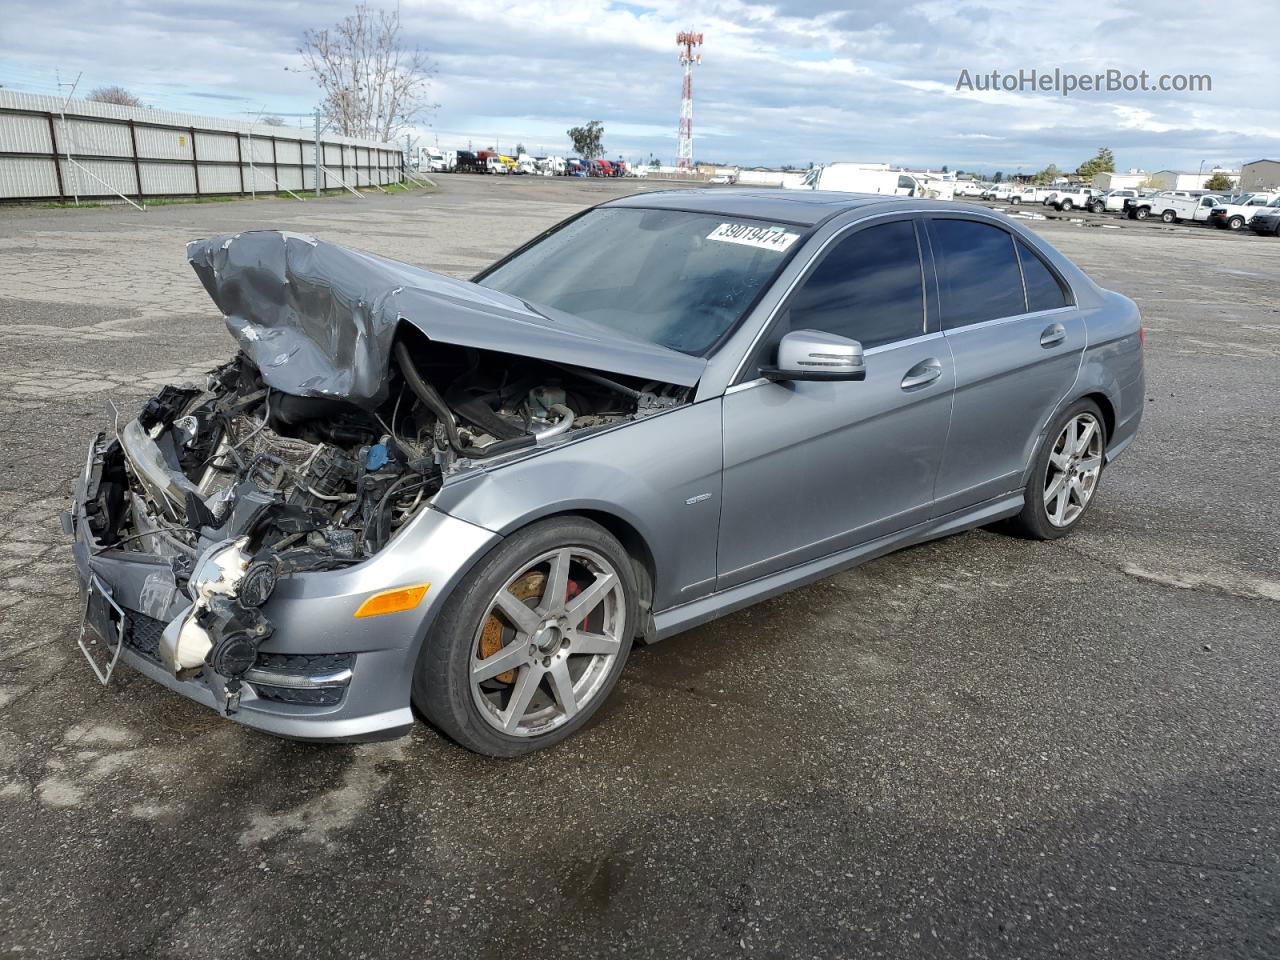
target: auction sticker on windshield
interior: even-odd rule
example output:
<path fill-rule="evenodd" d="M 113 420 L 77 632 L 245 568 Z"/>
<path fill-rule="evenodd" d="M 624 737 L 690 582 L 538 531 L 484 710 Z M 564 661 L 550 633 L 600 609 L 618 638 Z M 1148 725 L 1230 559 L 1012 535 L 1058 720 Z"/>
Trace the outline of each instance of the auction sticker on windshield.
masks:
<path fill-rule="evenodd" d="M 781 252 L 785 251 L 799 238 L 799 234 L 788 232 L 781 226 L 770 226 L 766 227 L 748 224 L 722 223 L 708 235 L 707 239 L 722 242 L 733 243 Z"/>

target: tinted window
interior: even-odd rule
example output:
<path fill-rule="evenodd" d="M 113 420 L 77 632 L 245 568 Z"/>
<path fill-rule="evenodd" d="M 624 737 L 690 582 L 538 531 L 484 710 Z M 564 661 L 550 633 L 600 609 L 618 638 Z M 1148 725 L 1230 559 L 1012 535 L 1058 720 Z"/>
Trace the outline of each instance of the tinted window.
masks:
<path fill-rule="evenodd" d="M 1067 305 L 1066 297 L 1057 279 L 1039 257 L 1026 244 L 1019 240 L 1017 246 L 1025 283 L 1028 312 L 1059 308 Z"/>
<path fill-rule="evenodd" d="M 1023 313 L 1026 309 L 1021 275 L 1012 236 L 999 228 L 974 221 L 939 219 L 931 222 L 942 302 L 941 306 L 943 326 L 947 329 Z"/>
<path fill-rule="evenodd" d="M 909 221 L 898 221 L 861 230 L 836 244 L 798 291 L 790 307 L 790 329 L 817 329 L 860 341 L 865 348 L 920 335 L 924 333 L 924 304 L 922 272 L 914 225 Z"/>

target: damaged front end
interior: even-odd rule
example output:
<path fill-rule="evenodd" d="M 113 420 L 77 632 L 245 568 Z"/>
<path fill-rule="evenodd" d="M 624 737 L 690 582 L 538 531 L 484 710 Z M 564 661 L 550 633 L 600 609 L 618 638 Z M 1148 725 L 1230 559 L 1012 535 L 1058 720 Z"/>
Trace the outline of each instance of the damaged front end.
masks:
<path fill-rule="evenodd" d="M 191 257 L 243 349 L 198 385 L 167 386 L 147 402 L 137 417 L 94 440 L 72 520 L 82 581 L 107 583 L 134 623 L 123 632 L 136 663 L 212 692 L 205 699 L 227 714 L 239 710 L 242 695 L 273 701 L 289 712 L 341 704 L 357 658 L 371 660 L 388 645 L 401 652 L 387 659 L 387 677 L 403 669 L 411 631 L 389 643 L 358 629 L 362 601 L 421 578 L 419 600 L 429 584 L 450 578 L 449 567 L 494 539 L 493 534 L 441 515 L 423 523 L 416 542 L 369 573 L 407 527 L 421 520 L 444 485 L 579 437 L 688 403 L 697 373 L 677 362 L 670 382 L 650 378 L 661 357 L 626 358 L 590 369 L 554 358 L 591 359 L 580 332 L 566 350 L 555 349 L 563 330 L 535 331 L 533 356 L 521 355 L 520 328 L 512 327 L 505 351 L 494 350 L 495 294 L 476 294 L 488 319 L 474 346 L 456 328 L 431 328 L 429 306 L 456 318 L 461 283 L 438 277 L 450 296 L 424 295 L 437 277 L 409 290 L 403 265 L 379 287 L 380 260 L 355 283 L 351 269 L 320 277 L 314 268 L 317 248 L 331 258 L 336 249 L 281 233 L 243 243 L 244 270 L 230 260 L 237 243 L 207 241 Z M 409 293 L 419 294 L 416 313 L 403 313 Z M 264 268 L 277 272 L 280 283 L 262 284 Z M 274 267 L 264 250 L 283 257 Z"/>

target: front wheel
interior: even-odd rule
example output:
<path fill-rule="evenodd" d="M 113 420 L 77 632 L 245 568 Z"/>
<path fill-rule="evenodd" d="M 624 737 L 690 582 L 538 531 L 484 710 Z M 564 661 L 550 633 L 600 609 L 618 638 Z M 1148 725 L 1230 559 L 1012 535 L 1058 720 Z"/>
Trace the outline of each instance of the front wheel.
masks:
<path fill-rule="evenodd" d="M 1102 202 L 1094 202 L 1089 207 L 1090 211 L 1095 214 L 1100 214 L 1104 212 L 1105 206 Z"/>
<path fill-rule="evenodd" d="M 1145 207 L 1140 208 L 1136 208 L 1133 215 L 1134 215 L 1135 219 L 1142 220 L 1149 218 L 1150 214 L 1150 209 Z"/>
<path fill-rule="evenodd" d="M 1227 228 L 1234 231 L 1240 230 L 1244 225 L 1244 219 L 1240 216 L 1232 216 L 1227 222 Z"/>
<path fill-rule="evenodd" d="M 1024 494 L 1024 509 L 1011 521 L 1016 531 L 1032 539 L 1047 540 L 1063 537 L 1073 529 L 1093 501 L 1101 476 L 1106 446 L 1105 423 L 1098 406 L 1090 400 L 1081 400 L 1071 406 L 1055 420 L 1036 455 Z"/>
<path fill-rule="evenodd" d="M 585 725 L 616 685 L 630 650 L 638 613 L 636 578 L 630 558 L 616 537 L 586 518 L 564 517 L 537 522 L 502 541 L 456 588 L 421 649 L 413 680 L 413 702 L 438 729 L 467 749 L 497 757 L 521 756 L 559 743 Z"/>

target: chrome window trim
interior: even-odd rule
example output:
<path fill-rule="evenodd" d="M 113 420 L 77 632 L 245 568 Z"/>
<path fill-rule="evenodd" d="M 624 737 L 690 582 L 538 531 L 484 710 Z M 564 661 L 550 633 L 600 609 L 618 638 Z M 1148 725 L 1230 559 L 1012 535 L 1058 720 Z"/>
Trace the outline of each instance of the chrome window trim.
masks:
<path fill-rule="evenodd" d="M 1072 304 L 1067 306 L 997 318 L 993 319 L 951 328 L 950 330 L 942 331 L 943 335 L 959 334 L 965 331 L 980 329 L 1003 325 L 1041 316 L 1049 316 L 1076 309 Z"/>

